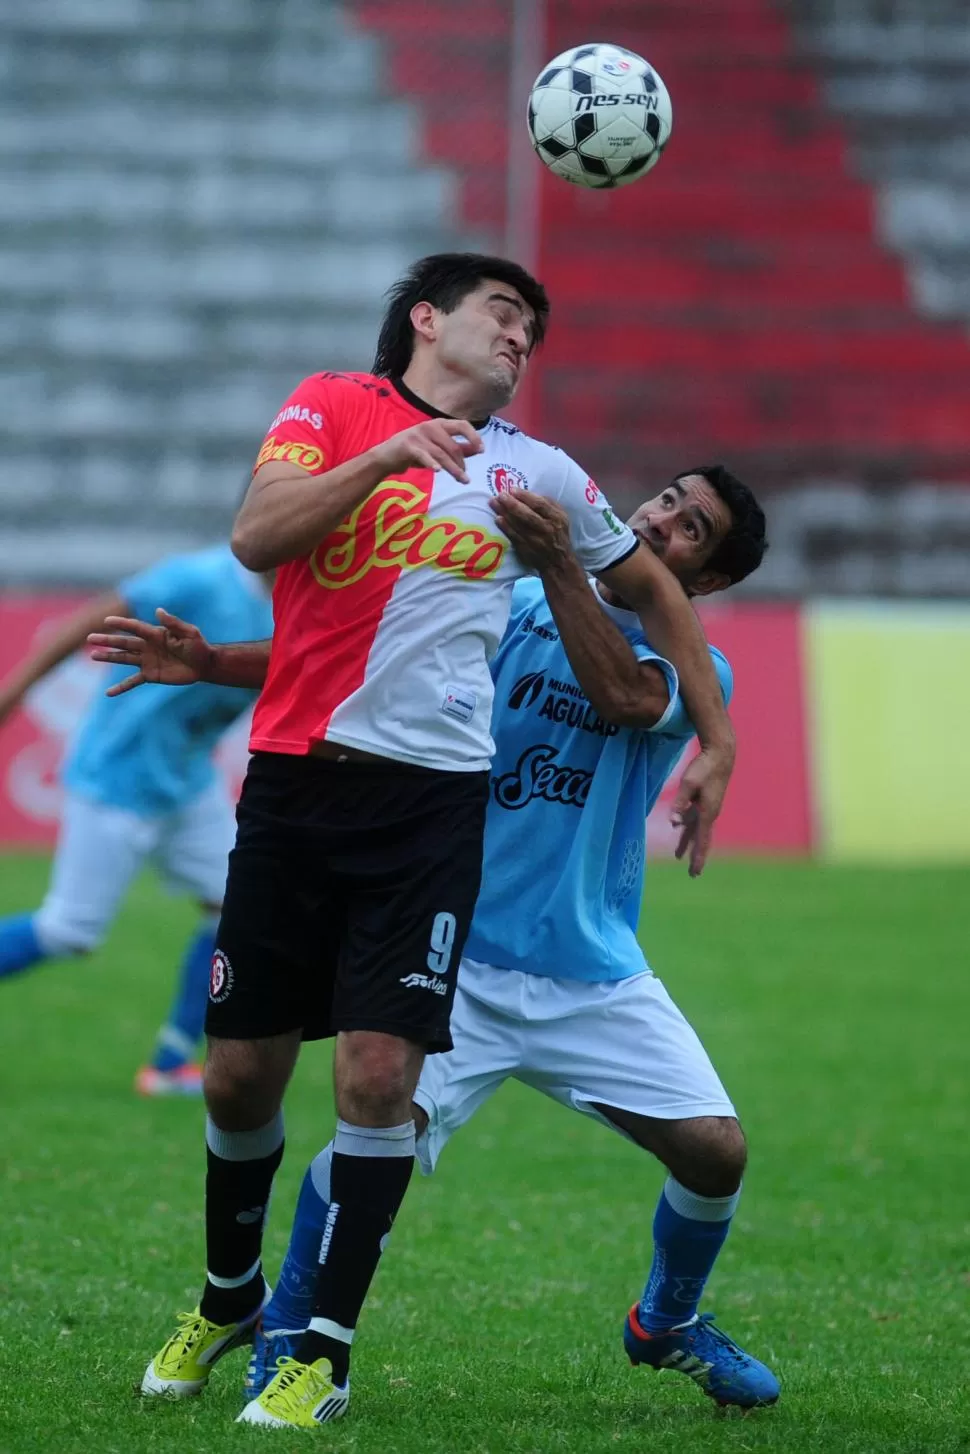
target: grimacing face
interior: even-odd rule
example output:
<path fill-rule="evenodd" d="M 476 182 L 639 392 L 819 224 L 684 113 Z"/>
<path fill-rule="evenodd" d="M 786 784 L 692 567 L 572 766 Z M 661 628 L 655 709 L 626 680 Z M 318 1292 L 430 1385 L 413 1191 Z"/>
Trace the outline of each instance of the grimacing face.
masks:
<path fill-rule="evenodd" d="M 641 540 L 657 555 L 691 594 L 704 595 L 727 587 L 731 580 L 723 573 L 706 569 L 706 564 L 733 524 L 729 507 L 703 476 L 692 474 L 679 477 L 657 495 L 641 504 L 627 522 Z"/>
<path fill-rule="evenodd" d="M 438 360 L 440 364 L 482 386 L 491 398 L 490 409 L 500 408 L 511 402 L 524 375 L 533 339 L 533 315 L 518 291 L 509 285 L 484 279 L 451 313 L 434 310 L 434 326 Z"/>

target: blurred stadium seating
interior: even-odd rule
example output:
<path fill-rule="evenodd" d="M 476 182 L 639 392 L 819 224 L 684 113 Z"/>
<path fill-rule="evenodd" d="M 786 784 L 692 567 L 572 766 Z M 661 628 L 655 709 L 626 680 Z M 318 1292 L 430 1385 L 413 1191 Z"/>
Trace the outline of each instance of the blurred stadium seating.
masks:
<path fill-rule="evenodd" d="M 383 288 L 410 257 L 442 246 L 503 243 L 516 233 L 508 213 L 510 124 L 525 102 L 510 93 L 515 15 L 530 12 L 545 56 L 596 33 L 645 52 L 660 69 L 674 97 L 675 129 L 668 156 L 647 182 L 613 194 L 586 193 L 550 178 L 528 157 L 541 211 L 533 261 L 553 292 L 556 320 L 530 399 L 528 423 L 584 460 L 622 507 L 632 503 L 645 480 L 704 457 L 725 457 L 772 498 L 773 552 L 749 594 L 964 594 L 970 587 L 970 141 L 970 32 L 962 0 L 601 0 L 414 1 L 406 7 L 381 0 L 45 0 L 1 19 L 0 194 L 7 225 L 0 246 L 0 338 L 5 344 L 0 569 L 8 582 L 40 585 L 107 581 L 163 552 L 222 534 L 264 424 L 297 377 L 321 365 L 367 367 Z"/>
<path fill-rule="evenodd" d="M 965 321 L 926 320 L 913 307 L 906 270 L 879 239 L 880 196 L 862 175 L 847 131 L 815 82 L 812 13 L 766 0 L 706 0 L 701 9 L 670 3 L 636 5 L 612 0 L 598 7 L 597 26 L 654 58 L 675 98 L 675 129 L 668 156 L 647 183 L 614 197 L 584 195 L 547 183 L 543 267 L 559 297 L 573 293 L 567 324 L 553 335 L 545 369 L 546 428 L 557 415 L 569 421 L 568 446 L 596 439 L 604 478 L 632 483 L 643 467 L 666 471 L 690 456 L 726 455 L 763 488 L 783 490 L 771 513 L 777 549 L 750 589 L 765 592 L 953 592 L 970 584 L 967 497 L 964 491 L 911 492 L 912 482 L 968 480 L 970 357 Z M 553 6 L 552 50 L 576 33 L 581 5 Z M 590 387 L 588 363 L 595 356 L 595 381 Z M 837 33 L 844 7 L 833 5 Z"/>
<path fill-rule="evenodd" d="M 298 379 L 319 366 L 368 367 L 383 289 L 412 257 L 456 240 L 450 223 L 452 179 L 420 157 L 414 108 L 385 84 L 381 47 L 346 23 L 339 6 L 311 0 L 45 0 L 3 13 L 0 55 L 0 201 L 6 222 L 0 248 L 0 338 L 3 348 L 3 465 L 0 474 L 0 570 L 7 582 L 48 583 L 109 581 L 170 550 L 223 534 L 268 418 Z"/>
<path fill-rule="evenodd" d="M 740 851 L 967 855 L 970 840 L 951 777 L 962 761 L 966 692 L 959 673 L 938 682 L 937 740 L 921 774 L 903 773 L 899 742 L 908 722 L 889 664 L 896 639 L 922 660 L 943 663 L 966 648 L 970 615 L 950 601 L 970 595 L 970 27 L 965 0 L 409 0 L 37 0 L 0 13 L 0 347 L 3 351 L 0 469 L 0 673 L 10 668 L 76 590 L 111 582 L 169 552 L 223 538 L 266 424 L 298 378 L 320 367 L 368 368 L 384 288 L 415 255 L 461 245 L 508 251 L 540 273 L 554 297 L 553 330 L 514 417 L 579 457 L 624 510 L 676 468 L 720 457 L 748 477 L 768 503 L 771 547 L 764 569 L 704 618 L 739 670 L 734 710 L 744 748 L 719 843 Z M 529 149 L 523 115 L 530 80 L 557 51 L 587 39 L 611 39 L 648 55 L 671 88 L 676 123 L 668 155 L 647 180 L 615 193 L 584 192 L 548 175 Z M 56 762 L 93 673 L 76 662 L 31 694 L 0 749 L 0 839 L 47 843 L 57 809 Z M 820 597 L 911 598 L 902 615 L 858 605 L 818 606 Z M 906 804 L 899 833 L 871 805 Z M 663 811 L 650 828 L 655 849 L 670 845 Z M 945 598 L 933 612 L 914 601 Z"/>
<path fill-rule="evenodd" d="M 877 0 L 804 0 L 807 42 L 826 80 L 827 97 L 849 126 L 865 176 L 878 187 L 880 234 L 905 259 L 910 290 L 921 311 L 933 316 L 970 322 L 970 13 L 963 0 L 898 0 L 888 5 Z"/>

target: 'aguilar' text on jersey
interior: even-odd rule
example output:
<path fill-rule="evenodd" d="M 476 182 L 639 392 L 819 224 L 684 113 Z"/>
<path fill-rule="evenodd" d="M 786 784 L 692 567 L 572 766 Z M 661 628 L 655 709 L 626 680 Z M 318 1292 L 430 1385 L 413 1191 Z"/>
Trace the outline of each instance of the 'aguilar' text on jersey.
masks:
<path fill-rule="evenodd" d="M 666 676 L 670 697 L 668 709 L 651 729 L 624 728 L 605 722 L 590 705 L 575 678 L 540 583 L 523 580 L 514 589 L 510 623 L 492 665 L 496 693 L 493 722 L 496 746 L 487 816 L 482 887 L 465 952 L 468 957 L 496 967 L 552 977 L 612 981 L 642 972 L 645 964 L 636 936 L 643 885 L 646 819 L 694 732 L 681 697 L 676 670 L 650 648 L 634 613 L 599 603 L 625 635 L 639 661 L 654 663 Z M 725 657 L 712 646 L 711 653 L 726 703 L 730 698 L 733 678 Z"/>

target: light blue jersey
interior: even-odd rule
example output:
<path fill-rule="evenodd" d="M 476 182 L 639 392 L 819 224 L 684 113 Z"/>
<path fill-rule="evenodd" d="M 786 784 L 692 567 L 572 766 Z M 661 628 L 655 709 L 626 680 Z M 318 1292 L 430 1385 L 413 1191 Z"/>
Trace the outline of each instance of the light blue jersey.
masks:
<path fill-rule="evenodd" d="M 221 735 L 253 702 L 257 693 L 202 683 L 177 690 L 150 683 L 115 699 L 99 694 L 88 711 L 69 751 L 62 775 L 67 788 L 94 801 L 153 817 L 182 807 L 205 790 L 214 779 L 213 751 Z M 266 640 L 273 632 L 272 605 L 262 581 L 239 565 L 226 545 L 168 559 L 122 582 L 118 590 L 131 615 L 151 621 L 158 605 L 197 625 L 211 642 Z M 132 673 L 129 667 L 113 667 L 105 680 L 106 687 Z"/>
<path fill-rule="evenodd" d="M 635 935 L 643 886 L 646 818 L 694 732 L 680 695 L 676 671 L 647 645 L 636 614 L 603 606 L 627 637 L 640 661 L 653 661 L 666 675 L 672 700 L 662 720 L 650 731 L 617 727 L 599 718 L 576 682 L 540 583 L 530 580 L 515 585 L 510 622 L 491 667 L 496 689 L 492 728 L 496 745 L 486 826 L 482 888 L 465 952 L 469 958 L 499 967 L 559 978 L 609 982 L 642 972 L 646 965 Z M 732 672 L 721 652 L 711 649 L 726 703 L 732 692 Z"/>

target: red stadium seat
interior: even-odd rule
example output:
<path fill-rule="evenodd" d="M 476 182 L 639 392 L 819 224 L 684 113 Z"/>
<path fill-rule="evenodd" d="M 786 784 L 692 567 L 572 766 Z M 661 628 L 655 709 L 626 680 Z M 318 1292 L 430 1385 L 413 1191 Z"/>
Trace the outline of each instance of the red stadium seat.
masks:
<path fill-rule="evenodd" d="M 675 124 L 668 154 L 648 180 L 614 193 L 585 192 L 536 169 L 542 216 L 540 274 L 551 290 L 555 318 L 535 392 L 536 428 L 581 453 L 589 440 L 606 459 L 659 458 L 688 441 L 789 465 L 848 456 L 890 476 L 896 468 L 947 474 L 948 463 L 970 449 L 970 351 L 964 330 L 923 319 L 913 310 L 903 266 L 876 239 L 873 194 L 855 175 L 843 131 L 821 100 L 818 81 L 798 54 L 784 16 L 770 0 L 703 0 L 699 7 L 676 0 L 561 0 L 546 9 L 551 30 L 542 49 L 551 56 L 593 32 L 646 54 L 657 65 L 673 97 Z M 392 83 L 420 103 L 426 153 L 459 173 L 463 218 L 469 225 L 499 230 L 505 206 L 509 63 L 506 7 L 432 0 L 402 8 L 365 0 L 354 13 L 388 41 Z"/>

